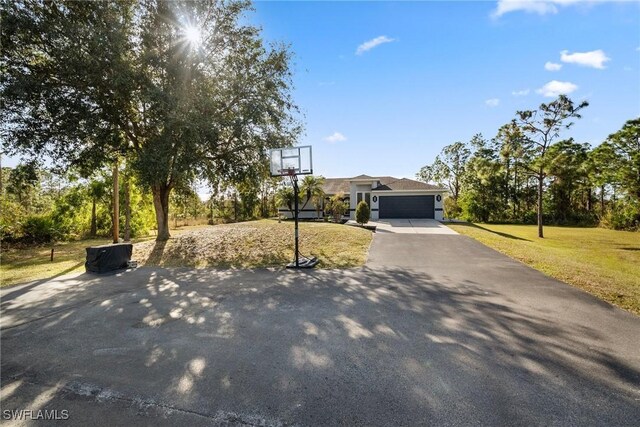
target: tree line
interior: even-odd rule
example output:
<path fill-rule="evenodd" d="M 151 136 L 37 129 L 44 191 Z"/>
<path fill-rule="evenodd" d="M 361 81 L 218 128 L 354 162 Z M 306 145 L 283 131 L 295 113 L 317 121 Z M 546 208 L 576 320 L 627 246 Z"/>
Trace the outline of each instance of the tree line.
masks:
<path fill-rule="evenodd" d="M 514 119 L 500 128 L 490 141 L 478 133 L 468 142 L 456 142 L 443 148 L 432 164 L 424 166 L 417 174 L 418 179 L 439 184 L 449 189 L 449 195 L 445 202 L 445 215 L 449 218 L 458 218 L 480 222 L 501 222 L 538 224 L 539 237 L 544 237 L 543 224 L 578 225 L 597 225 L 617 229 L 640 230 L 640 119 L 631 119 L 597 146 L 576 142 L 572 137 L 560 139 L 580 116 L 580 111 L 589 105 L 585 102 L 578 105 L 562 94 L 559 98 L 534 110 L 518 111 Z"/>
<path fill-rule="evenodd" d="M 114 219 L 112 169 L 103 167 L 87 179 L 77 172 L 69 171 L 62 173 L 39 167 L 32 163 L 22 163 L 14 167 L 2 167 L 0 177 L 0 240 L 6 243 L 42 243 L 83 238 L 107 237 L 112 235 Z M 267 175 L 261 179 L 244 181 L 240 183 L 220 182 L 213 188 L 209 187 L 210 196 L 204 201 L 193 185 L 174 188 L 169 199 L 170 214 L 168 220 L 173 229 L 184 225 L 213 224 L 273 217 L 278 214 L 279 193 L 282 188 L 281 180 L 272 178 Z M 119 228 L 125 241 L 135 237 L 145 236 L 157 229 L 152 193 L 142 185 L 139 180 L 126 164 L 120 164 L 119 169 L 122 182 L 117 195 L 119 202 Z"/>

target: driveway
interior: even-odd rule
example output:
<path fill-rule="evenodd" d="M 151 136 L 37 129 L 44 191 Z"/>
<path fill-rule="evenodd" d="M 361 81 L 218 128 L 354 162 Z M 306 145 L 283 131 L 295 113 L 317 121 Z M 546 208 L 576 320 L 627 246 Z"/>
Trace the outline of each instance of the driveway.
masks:
<path fill-rule="evenodd" d="M 70 425 L 419 425 L 636 425 L 640 415 L 640 319 L 517 263 L 464 236 L 381 233 L 375 235 L 368 264 L 360 269 L 297 271 L 284 270 L 228 271 L 144 268 L 108 276 L 68 276 L 2 290 L 1 380 L 3 409 L 68 410 Z"/>
<path fill-rule="evenodd" d="M 459 234 L 447 227 L 438 221 L 431 219 L 390 219 L 386 220 L 369 221 L 369 225 L 376 225 L 376 232 L 381 233 L 414 234 Z"/>

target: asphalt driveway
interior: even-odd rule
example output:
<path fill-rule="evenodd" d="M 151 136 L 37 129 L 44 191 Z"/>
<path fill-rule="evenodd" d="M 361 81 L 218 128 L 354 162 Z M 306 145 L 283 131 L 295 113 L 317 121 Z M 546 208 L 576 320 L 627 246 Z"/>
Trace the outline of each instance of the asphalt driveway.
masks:
<path fill-rule="evenodd" d="M 381 233 L 375 236 L 367 266 L 359 269 L 303 271 L 226 271 L 143 268 L 114 275 L 65 277 L 2 290 L 2 324 L 1 351 L 2 409 L 67 410 L 71 425 L 219 425 L 636 425 L 640 415 L 640 319 L 509 259 L 464 236 Z"/>

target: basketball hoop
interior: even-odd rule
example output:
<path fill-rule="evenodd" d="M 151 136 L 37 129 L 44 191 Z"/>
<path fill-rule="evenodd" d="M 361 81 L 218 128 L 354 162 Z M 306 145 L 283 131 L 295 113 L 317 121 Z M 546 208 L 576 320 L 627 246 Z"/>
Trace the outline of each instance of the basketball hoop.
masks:
<path fill-rule="evenodd" d="M 295 222 L 294 231 L 294 261 L 286 265 L 287 268 L 311 268 L 318 264 L 318 259 L 314 257 L 309 258 L 301 256 L 299 249 L 299 198 L 298 175 L 302 175 L 313 174 L 311 150 L 311 146 L 300 146 L 296 147 L 286 147 L 271 150 L 269 154 L 270 162 L 270 170 L 271 176 L 287 177 L 288 176 L 291 180 L 294 192 L 294 218 Z"/>
<path fill-rule="evenodd" d="M 269 156 L 270 160 L 270 170 L 271 176 L 291 177 L 297 175 L 313 174 L 311 148 L 311 146 L 299 146 L 295 147 L 285 147 L 270 150 Z"/>

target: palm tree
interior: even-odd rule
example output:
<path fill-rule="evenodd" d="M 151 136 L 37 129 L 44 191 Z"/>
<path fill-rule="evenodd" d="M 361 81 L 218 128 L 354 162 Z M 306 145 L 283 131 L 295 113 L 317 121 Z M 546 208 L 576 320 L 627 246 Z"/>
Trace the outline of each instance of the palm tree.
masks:
<path fill-rule="evenodd" d="M 276 203 L 278 207 L 286 206 L 293 217 L 294 203 L 294 193 L 293 188 L 286 186 L 288 187 L 282 187 L 277 191 L 275 195 Z"/>
<path fill-rule="evenodd" d="M 89 182 L 88 192 L 92 202 L 90 233 L 90 237 L 96 237 L 97 233 L 97 221 L 96 208 L 97 202 L 103 198 L 107 192 L 106 183 L 103 181 L 93 180 Z"/>
<path fill-rule="evenodd" d="M 303 207 L 311 200 L 316 208 L 317 218 L 320 219 L 320 212 L 325 195 L 323 188 L 325 182 L 325 178 L 321 176 L 316 176 L 308 175 L 304 177 L 301 186 L 301 190 L 302 194 L 308 196 Z"/>

